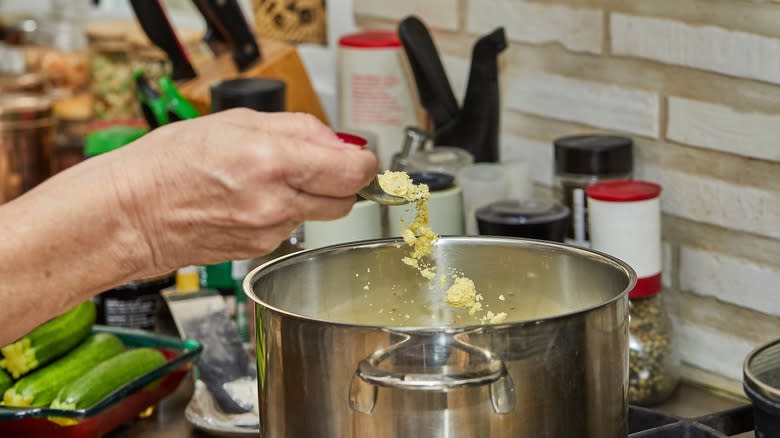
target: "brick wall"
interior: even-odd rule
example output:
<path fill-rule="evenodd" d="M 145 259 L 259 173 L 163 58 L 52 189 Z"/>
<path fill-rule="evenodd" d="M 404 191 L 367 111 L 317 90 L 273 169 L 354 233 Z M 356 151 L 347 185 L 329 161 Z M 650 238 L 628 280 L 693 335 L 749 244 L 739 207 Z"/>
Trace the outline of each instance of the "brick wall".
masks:
<path fill-rule="evenodd" d="M 558 136 L 582 132 L 623 132 L 637 141 L 636 176 L 663 184 L 665 294 L 676 323 L 687 378 L 740 393 L 742 359 L 755 345 L 780 336 L 780 24 L 780 2 L 727 0 L 455 0 L 354 0 L 358 24 L 365 28 L 390 28 L 408 13 L 418 14 L 432 30 L 457 95 L 463 96 L 470 49 L 476 36 L 503 25 L 512 44 L 502 56 L 502 155 L 504 159 L 524 157 L 532 162 L 533 178 L 541 193 L 548 193 L 553 182 L 551 141 Z"/>

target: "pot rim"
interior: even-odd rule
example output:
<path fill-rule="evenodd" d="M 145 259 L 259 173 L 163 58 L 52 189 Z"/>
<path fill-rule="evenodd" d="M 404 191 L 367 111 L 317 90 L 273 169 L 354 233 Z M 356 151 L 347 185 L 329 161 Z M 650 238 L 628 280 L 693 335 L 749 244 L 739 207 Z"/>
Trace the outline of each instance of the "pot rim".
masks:
<path fill-rule="evenodd" d="M 751 366 L 753 361 L 766 350 L 771 348 L 780 346 L 780 339 L 774 339 L 756 347 L 748 354 L 743 363 L 743 384 L 747 386 L 757 393 L 776 403 L 780 401 L 780 389 L 774 386 L 768 384 L 761 380 L 753 371 Z"/>
<path fill-rule="evenodd" d="M 343 243 L 305 250 L 282 256 L 267 262 L 251 270 L 244 278 L 242 285 L 244 292 L 255 303 L 287 317 L 313 322 L 350 328 L 375 329 L 403 333 L 422 333 L 431 332 L 452 334 L 488 328 L 514 327 L 532 325 L 564 319 L 583 314 L 626 298 L 637 282 L 637 273 L 625 262 L 608 254 L 563 243 L 524 238 L 489 236 L 440 236 L 438 240 L 455 241 L 470 241 L 479 240 L 493 242 L 513 243 L 522 242 L 527 246 L 551 249 L 577 254 L 592 259 L 598 259 L 624 272 L 628 277 L 628 283 L 622 291 L 610 299 L 597 304 L 576 310 L 538 319 L 490 324 L 410 326 L 392 326 L 373 324 L 362 324 L 342 322 L 304 315 L 272 305 L 257 297 L 252 286 L 260 277 L 259 272 L 269 270 L 273 271 L 290 260 L 330 252 L 337 249 L 379 247 L 400 244 L 405 245 L 404 239 L 394 237 L 390 238 L 374 239 Z"/>

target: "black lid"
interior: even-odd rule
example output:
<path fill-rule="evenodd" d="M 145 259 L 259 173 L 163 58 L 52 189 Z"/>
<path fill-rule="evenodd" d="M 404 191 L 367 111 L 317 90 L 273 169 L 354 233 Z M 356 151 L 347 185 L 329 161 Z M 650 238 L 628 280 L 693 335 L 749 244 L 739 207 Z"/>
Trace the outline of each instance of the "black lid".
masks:
<path fill-rule="evenodd" d="M 479 209 L 475 212 L 480 235 L 495 235 L 539 239 L 562 242 L 565 236 L 570 216 L 570 209 L 562 204 L 540 200 L 505 200 L 494 202 Z"/>
<path fill-rule="evenodd" d="M 281 112 L 286 110 L 285 97 L 285 83 L 279 80 L 266 78 L 238 78 L 219 82 L 211 87 L 211 108 L 213 112 L 225 110 L 232 108 L 243 107 L 265 112 Z"/>
<path fill-rule="evenodd" d="M 555 173 L 563 173 L 597 175 L 609 175 L 630 173 L 633 169 L 633 140 L 627 137 L 607 135 L 589 134 L 564 137 L 554 140 L 555 158 Z"/>
<path fill-rule="evenodd" d="M 409 172 L 409 176 L 415 184 L 426 184 L 429 188 L 430 193 L 447 189 L 453 185 L 454 180 L 454 176 L 446 173 L 436 172 Z"/>

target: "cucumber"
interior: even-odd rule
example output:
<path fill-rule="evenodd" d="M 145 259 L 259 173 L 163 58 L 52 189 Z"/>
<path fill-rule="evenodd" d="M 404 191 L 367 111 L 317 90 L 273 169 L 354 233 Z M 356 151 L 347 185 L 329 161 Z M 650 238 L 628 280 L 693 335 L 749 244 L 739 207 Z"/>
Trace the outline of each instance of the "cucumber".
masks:
<path fill-rule="evenodd" d="M 6 390 L 11 387 L 14 383 L 12 379 L 6 372 L 1 369 L 0 370 L 0 393 L 4 392 Z"/>
<path fill-rule="evenodd" d="M 117 389 L 159 367 L 166 363 L 166 359 L 160 351 L 150 348 L 143 347 L 125 351 L 104 361 L 76 380 L 62 388 L 50 406 L 54 409 L 81 409 L 90 407 Z"/>
<path fill-rule="evenodd" d="M 9 389 L 4 394 L 3 401 L 6 406 L 23 407 L 41 407 L 48 406 L 56 396 L 62 387 L 80 377 L 105 360 L 126 350 L 120 339 L 111 333 L 100 333 L 90 337 L 66 355 L 47 366 L 32 373 L 20 379 Z"/>
<path fill-rule="evenodd" d="M 9 372 L 14 380 L 60 357 L 80 343 L 89 334 L 96 317 L 95 304 L 88 300 L 76 306 L 65 313 L 39 326 L 17 341 L 0 349 L 4 357 L 0 362 L 0 366 Z"/>

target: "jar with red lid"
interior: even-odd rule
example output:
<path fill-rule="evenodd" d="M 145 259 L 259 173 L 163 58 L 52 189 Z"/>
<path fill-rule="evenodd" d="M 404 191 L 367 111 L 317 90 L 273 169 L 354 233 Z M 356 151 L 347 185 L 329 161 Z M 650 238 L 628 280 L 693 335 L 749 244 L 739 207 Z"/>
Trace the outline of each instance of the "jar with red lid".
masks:
<path fill-rule="evenodd" d="M 624 260 L 637 272 L 638 282 L 629 295 L 630 302 L 629 347 L 629 401 L 633 404 L 647 406 L 660 403 L 671 397 L 679 383 L 680 361 L 675 342 L 672 324 L 663 302 L 662 291 L 660 204 L 661 186 L 650 182 L 634 180 L 619 180 L 596 183 L 585 188 L 589 210 L 589 228 L 592 248 Z"/>

